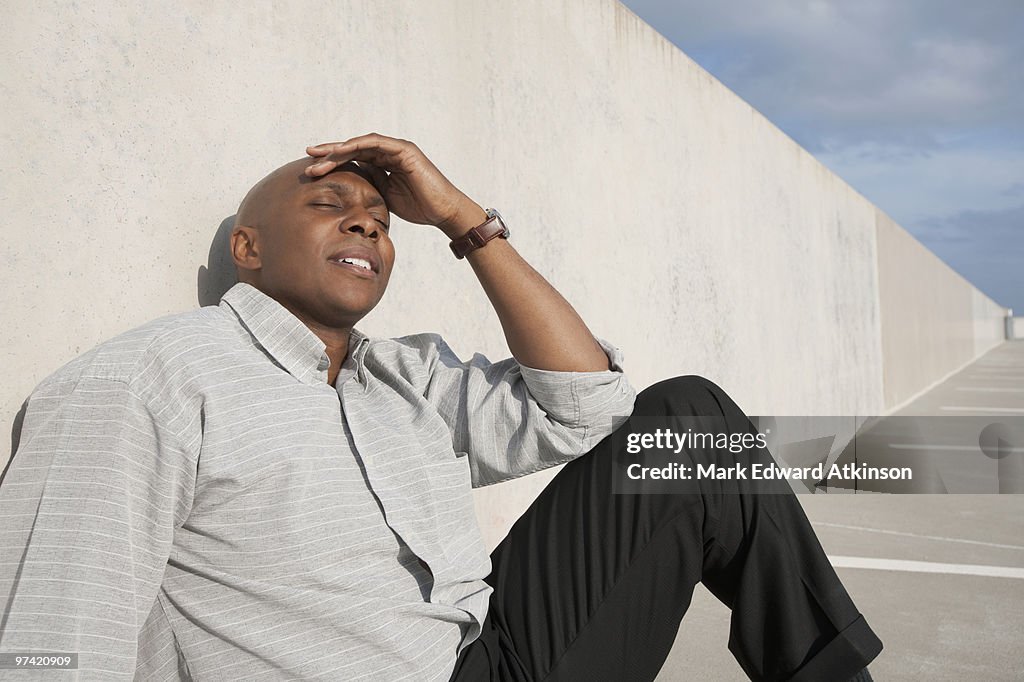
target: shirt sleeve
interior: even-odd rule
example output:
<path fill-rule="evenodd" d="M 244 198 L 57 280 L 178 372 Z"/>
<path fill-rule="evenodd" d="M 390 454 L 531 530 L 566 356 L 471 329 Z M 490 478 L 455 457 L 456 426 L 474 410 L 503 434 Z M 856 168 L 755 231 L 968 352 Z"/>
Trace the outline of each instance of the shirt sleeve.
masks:
<path fill-rule="evenodd" d="M 169 407 L 146 404 L 125 381 L 79 377 L 72 388 L 37 390 L 28 402 L 19 446 L 0 488 L 0 597 L 5 603 L 5 620 L 0 638 L 0 652 L 45 652 L 78 653 L 80 679 L 131 679 L 135 674 L 138 634 L 152 607 L 165 569 L 175 528 L 185 521 L 191 504 L 196 462 L 181 437 L 159 413 Z"/>
<path fill-rule="evenodd" d="M 439 336 L 435 336 L 438 353 L 431 367 L 425 395 L 435 406 L 450 428 L 455 451 L 467 453 L 474 487 L 489 485 L 538 471 L 570 460 L 586 452 L 613 431 L 619 420 L 631 414 L 636 392 L 622 371 L 622 352 L 603 339 L 597 339 L 609 359 L 611 370 L 591 372 L 562 372 L 529 368 L 510 358 L 493 363 L 476 353 L 469 362 L 463 362 Z"/>

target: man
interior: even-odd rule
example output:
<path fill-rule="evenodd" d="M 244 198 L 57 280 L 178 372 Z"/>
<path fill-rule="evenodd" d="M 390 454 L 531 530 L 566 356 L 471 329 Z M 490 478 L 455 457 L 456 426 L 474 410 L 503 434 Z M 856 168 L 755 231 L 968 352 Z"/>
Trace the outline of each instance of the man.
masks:
<path fill-rule="evenodd" d="M 257 183 L 240 205 L 230 246 L 240 279 L 219 305 L 157 320 L 100 345 L 45 380 L 29 399 L 21 439 L 0 494 L 5 523 L 0 591 L 6 600 L 0 647 L 3 652 L 77 652 L 86 679 L 571 680 L 650 680 L 658 673 L 698 580 L 735 610 L 730 647 L 752 679 L 848 679 L 874 658 L 881 646 L 837 580 L 794 497 L 708 481 L 697 491 L 669 495 L 615 494 L 615 479 L 628 456 L 611 439 L 614 418 L 657 417 L 670 426 L 677 415 L 716 415 L 735 433 L 751 429 L 744 415 L 717 386 L 695 376 L 665 381 L 635 396 L 614 346 L 594 338 L 569 304 L 516 253 L 501 220 L 454 187 L 415 145 L 375 134 L 314 147 Z M 495 364 L 478 355 L 463 363 L 436 334 L 371 340 L 354 327 L 384 295 L 394 262 L 389 213 L 440 229 L 475 271 L 500 320 L 513 358 Z M 483 551 L 469 490 L 519 476 L 569 461 L 490 557 Z M 693 464 L 722 456 L 693 450 L 680 453 Z"/>

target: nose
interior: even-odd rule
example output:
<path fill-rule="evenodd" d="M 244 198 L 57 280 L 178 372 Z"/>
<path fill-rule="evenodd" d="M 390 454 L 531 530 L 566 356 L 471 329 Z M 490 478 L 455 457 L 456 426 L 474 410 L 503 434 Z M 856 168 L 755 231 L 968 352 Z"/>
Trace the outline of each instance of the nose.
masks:
<path fill-rule="evenodd" d="M 381 232 L 380 226 L 374 218 L 368 214 L 354 217 L 342 229 L 346 232 L 359 234 L 376 241 L 380 238 Z"/>

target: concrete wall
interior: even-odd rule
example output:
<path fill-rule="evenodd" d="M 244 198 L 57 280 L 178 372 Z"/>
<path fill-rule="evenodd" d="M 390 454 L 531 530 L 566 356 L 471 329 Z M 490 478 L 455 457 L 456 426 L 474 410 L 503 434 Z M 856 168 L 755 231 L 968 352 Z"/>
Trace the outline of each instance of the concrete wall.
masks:
<path fill-rule="evenodd" d="M 973 333 L 975 343 L 973 357 L 977 357 L 997 345 L 1012 337 L 1007 334 L 1006 321 L 1009 309 L 1001 306 L 961 278 L 961 286 L 969 286 L 972 292 L 972 309 L 974 326 Z"/>
<path fill-rule="evenodd" d="M 991 348 L 1005 340 L 1005 309 L 993 302 L 953 270 L 880 210 L 876 210 L 878 262 L 878 286 L 881 316 L 884 397 L 884 408 L 889 411 L 906 402 Z"/>
<path fill-rule="evenodd" d="M 248 187 L 272 167 L 302 155 L 305 145 L 375 131 L 415 140 L 456 184 L 483 204 L 500 208 L 514 229 L 514 245 L 572 301 L 594 332 L 621 345 L 638 388 L 674 374 L 701 373 L 721 384 L 751 414 L 877 414 L 995 342 L 987 317 L 996 312 L 869 202 L 629 11 L 612 0 L 369 2 L 330 0 L 322 3 L 4 3 L 0 42 L 4 103 L 0 135 L 2 249 L 0 346 L 8 370 L 0 398 L 4 428 L 39 380 L 96 343 L 153 318 L 204 303 L 225 273 L 215 237 Z M 399 257 L 386 300 L 361 326 L 379 336 L 438 330 L 467 356 L 478 349 L 497 359 L 507 354 L 500 327 L 467 265 L 452 258 L 441 233 L 428 228 L 398 224 L 394 230 Z M 477 492 L 484 538 L 493 545 L 552 475 L 551 471 Z"/>

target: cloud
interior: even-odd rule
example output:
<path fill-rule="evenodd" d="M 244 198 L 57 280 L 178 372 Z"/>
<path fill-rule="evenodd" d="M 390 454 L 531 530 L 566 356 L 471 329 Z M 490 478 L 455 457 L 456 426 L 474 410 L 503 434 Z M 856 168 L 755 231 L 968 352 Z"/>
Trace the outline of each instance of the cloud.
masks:
<path fill-rule="evenodd" d="M 980 289 L 999 304 L 1013 308 L 1016 314 L 1024 313 L 1024 276 L 1021 271 L 1024 254 L 1024 203 L 1010 208 L 989 211 L 967 210 L 944 217 L 923 221 L 916 235 L 924 244 L 952 267 L 969 279 Z"/>
<path fill-rule="evenodd" d="M 962 211 L 949 216 L 922 221 L 920 233 L 924 236 L 937 242 L 949 241 L 961 243 L 975 241 L 982 231 L 986 239 L 997 244 L 1000 257 L 1024 254 L 1024 204 L 1008 208 L 989 211 L 969 210 Z"/>
<path fill-rule="evenodd" d="M 1024 44 L 1018 33 L 1024 22 L 1024 4 L 1016 0 L 992 0 L 971 5 L 943 0 L 861 0 L 857 2 L 814 0 L 784 0 L 768 3 L 757 0 L 722 0 L 713 3 L 702 0 L 627 0 L 627 5 L 810 151 L 836 151 L 848 145 L 872 141 L 890 148 L 904 147 L 918 153 L 943 146 L 943 136 L 968 127 L 991 126 L 1022 134 L 1024 124 Z"/>
<path fill-rule="evenodd" d="M 1024 196 L 1024 182 L 1018 182 L 1012 184 L 1002 191 L 1003 196 L 1011 197 Z"/>
<path fill-rule="evenodd" d="M 624 0 L 626 5 L 835 172 L 995 300 L 1024 312 L 1024 164 L 1024 57 L 1024 1 L 992 0 L 971 4 L 956 0 L 717 0 Z"/>
<path fill-rule="evenodd" d="M 835 152 L 817 152 L 816 157 L 867 198 L 885 211 L 904 227 L 912 231 L 925 219 L 946 216 L 966 210 L 992 210 L 1008 208 L 1019 203 L 1024 193 L 1013 195 L 1015 183 L 1024 186 L 1024 154 L 1010 145 L 1000 146 L 982 144 L 973 139 L 949 142 L 941 149 L 922 154 L 873 142 L 849 145 Z"/>

